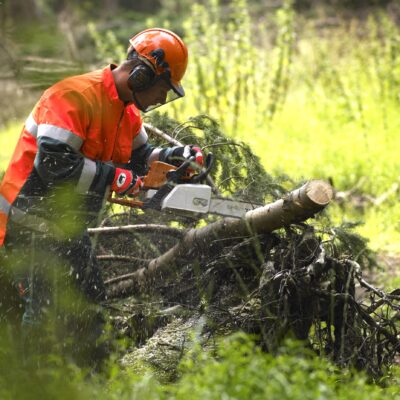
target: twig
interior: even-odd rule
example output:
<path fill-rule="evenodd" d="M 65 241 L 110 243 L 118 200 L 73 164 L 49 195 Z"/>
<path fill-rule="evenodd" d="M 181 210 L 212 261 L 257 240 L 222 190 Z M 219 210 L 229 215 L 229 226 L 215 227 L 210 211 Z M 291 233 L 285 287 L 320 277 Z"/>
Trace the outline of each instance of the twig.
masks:
<path fill-rule="evenodd" d="M 361 316 L 369 325 L 374 327 L 377 331 L 383 334 L 390 342 L 390 343 L 394 345 L 397 352 L 400 351 L 400 340 L 378 324 L 358 303 L 354 301 L 354 303 L 353 303 L 359 312 Z"/>
<path fill-rule="evenodd" d="M 143 124 L 143 125 L 148 132 L 152 134 L 160 137 L 164 139 L 170 143 L 177 146 L 182 146 L 182 143 L 177 140 L 166 133 L 157 128 L 150 124 L 146 123 Z"/>
<path fill-rule="evenodd" d="M 135 257 L 128 256 L 122 255 L 114 255 L 110 254 L 108 255 L 100 255 L 96 256 L 97 260 L 106 261 L 118 261 L 137 262 L 139 263 L 148 262 L 148 260 Z"/>
<path fill-rule="evenodd" d="M 354 297 L 347 293 L 331 293 L 327 290 L 313 289 L 316 294 L 323 295 L 329 297 L 333 297 L 339 299 L 343 301 L 349 301 L 357 310 L 364 321 L 370 326 L 371 326 L 381 333 L 388 339 L 390 343 L 394 345 L 396 349 L 400 350 L 400 340 L 398 339 L 384 328 L 377 323 L 362 307 L 354 298 Z"/>
<path fill-rule="evenodd" d="M 398 306 L 389 301 L 389 300 L 383 298 L 378 301 L 370 305 L 366 310 L 367 313 L 370 314 L 376 310 L 383 305 L 386 304 L 388 305 L 395 310 L 396 310 L 400 311 L 400 306 Z"/>
<path fill-rule="evenodd" d="M 393 194 L 397 192 L 399 188 L 399 184 L 400 183 L 396 182 L 392 184 L 392 185 L 387 191 L 382 194 L 377 198 L 373 200 L 374 205 L 377 206 L 381 205 L 384 202 Z"/>
<path fill-rule="evenodd" d="M 111 222 L 112 219 L 117 217 L 120 218 L 124 216 L 129 216 L 129 213 L 127 212 L 120 212 L 122 213 L 117 213 L 110 215 L 106 216 L 101 222 L 98 226 L 99 227 L 105 227 L 107 223 Z"/>
<path fill-rule="evenodd" d="M 206 145 L 202 147 L 202 150 L 204 150 L 208 148 L 214 147 L 218 147 L 228 145 L 240 147 L 246 150 L 244 146 L 242 144 L 233 142 L 220 142 L 218 143 L 213 143 Z"/>
<path fill-rule="evenodd" d="M 110 279 L 104 281 L 104 284 L 107 285 L 114 283 L 116 283 L 126 279 L 133 278 L 137 276 L 136 272 L 131 272 L 133 273 L 130 273 L 118 276 L 114 278 L 110 278 Z"/>
<path fill-rule="evenodd" d="M 356 276 L 361 286 L 368 289 L 373 292 L 381 298 L 385 298 L 386 296 L 386 294 L 382 291 L 374 287 L 363 279 L 362 277 L 357 274 Z"/>

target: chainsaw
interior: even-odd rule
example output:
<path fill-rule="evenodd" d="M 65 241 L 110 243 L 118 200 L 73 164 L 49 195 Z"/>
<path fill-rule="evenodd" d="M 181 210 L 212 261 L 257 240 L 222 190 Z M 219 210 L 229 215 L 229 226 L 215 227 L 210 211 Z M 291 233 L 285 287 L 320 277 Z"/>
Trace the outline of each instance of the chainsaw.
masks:
<path fill-rule="evenodd" d="M 187 160 L 178 167 L 164 162 L 156 161 L 152 163 L 147 174 L 143 180 L 144 185 L 142 190 L 145 194 L 144 199 L 112 197 L 111 193 L 107 200 L 112 203 L 136 208 L 147 209 L 153 209 L 161 211 L 169 211 L 194 214 L 214 214 L 226 217 L 242 218 L 246 212 L 263 205 L 246 202 L 233 200 L 213 195 L 211 186 L 204 183 L 213 165 L 214 158 L 212 153 L 208 153 L 204 167 L 197 173 L 193 166 L 193 159 Z"/>

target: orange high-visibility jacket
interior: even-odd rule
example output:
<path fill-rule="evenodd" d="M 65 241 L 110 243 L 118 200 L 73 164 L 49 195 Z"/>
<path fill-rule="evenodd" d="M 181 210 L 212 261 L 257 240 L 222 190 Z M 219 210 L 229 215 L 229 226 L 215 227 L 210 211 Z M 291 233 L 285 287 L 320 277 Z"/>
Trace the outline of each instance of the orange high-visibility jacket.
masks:
<path fill-rule="evenodd" d="M 112 69 L 116 67 L 112 65 L 103 69 L 85 74 L 64 79 L 45 91 L 25 123 L 15 150 L 0 187 L 0 246 L 4 241 L 8 219 L 22 222 L 24 215 L 34 212 L 28 200 L 48 195 L 57 184 L 72 183 L 77 193 L 84 195 L 94 192 L 104 196 L 107 188 L 112 181 L 115 171 L 114 164 L 125 164 L 130 161 L 132 149 L 147 142 L 147 136 L 142 127 L 142 121 L 138 109 L 132 104 L 126 105 L 119 99 L 112 75 Z"/>

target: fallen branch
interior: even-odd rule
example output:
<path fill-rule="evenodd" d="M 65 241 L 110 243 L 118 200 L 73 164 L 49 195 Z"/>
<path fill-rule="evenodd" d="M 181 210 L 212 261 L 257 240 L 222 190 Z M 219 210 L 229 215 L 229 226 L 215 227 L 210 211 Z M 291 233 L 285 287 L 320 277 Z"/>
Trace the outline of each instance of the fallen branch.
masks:
<path fill-rule="evenodd" d="M 109 290 L 109 297 L 120 296 L 139 289 L 148 281 L 165 274 L 175 266 L 183 265 L 197 256 L 206 254 L 212 243 L 217 239 L 222 239 L 232 237 L 248 237 L 260 233 L 268 233 L 285 226 L 306 220 L 322 210 L 328 205 L 333 196 L 333 189 L 326 181 L 314 180 L 291 192 L 284 198 L 273 203 L 247 212 L 242 219 L 225 218 L 204 227 L 187 231 L 178 244 L 160 256 L 151 260 L 140 269 L 131 274 L 127 274 L 127 279 Z"/>
<path fill-rule="evenodd" d="M 399 189 L 399 184 L 398 182 L 394 182 L 390 188 L 385 192 L 379 196 L 379 197 L 374 200 L 374 204 L 375 206 L 379 206 L 388 199 L 392 195 L 397 193 Z"/>
<path fill-rule="evenodd" d="M 382 334 L 394 345 L 396 349 L 400 346 L 400 341 L 390 332 L 378 323 L 370 314 L 368 310 L 363 308 L 354 298 L 353 296 L 347 293 L 332 293 L 326 290 L 322 290 L 314 289 L 313 292 L 321 296 L 322 295 L 329 299 L 333 299 L 351 302 L 351 306 L 355 307 L 362 319 L 372 328 L 376 330 Z"/>
<path fill-rule="evenodd" d="M 103 282 L 106 284 L 106 285 L 116 283 L 129 278 L 133 276 L 132 275 L 135 273 L 130 273 L 122 275 L 112 278 L 111 278 Z"/>
<path fill-rule="evenodd" d="M 359 181 L 354 187 L 349 190 L 345 191 L 337 191 L 335 194 L 335 200 L 340 204 L 351 201 L 354 206 L 362 208 L 368 205 L 376 206 L 377 207 L 381 205 L 398 192 L 400 187 L 399 182 L 394 182 L 389 189 L 377 197 L 372 197 L 374 196 L 365 193 L 357 194 L 361 189 L 362 185 L 365 183 L 366 179 L 364 176 Z"/>
<path fill-rule="evenodd" d="M 232 332 L 239 330 L 256 335 L 265 350 L 273 352 L 279 347 L 287 334 L 308 342 L 313 349 L 341 366 L 355 367 L 364 370 L 373 378 L 380 379 L 397 360 L 400 353 L 399 312 L 400 288 L 387 293 L 362 279 L 361 270 L 370 266 L 368 259 L 360 255 L 360 247 L 351 248 L 351 233 L 336 239 L 335 229 L 327 233 L 335 237 L 335 241 L 322 241 L 321 232 L 326 235 L 327 229 L 321 230 L 299 223 L 294 229 L 285 229 L 273 234 L 260 234 L 243 239 L 243 235 L 231 235 L 227 231 L 220 240 L 209 237 L 208 248 L 199 249 L 196 242 L 194 249 L 174 261 L 170 266 L 181 266 L 172 278 L 168 276 L 169 266 L 158 271 L 146 284 L 144 293 L 135 292 L 135 299 L 145 294 L 145 299 L 161 298 L 163 306 L 179 304 L 191 308 L 181 314 L 172 308 L 173 319 L 157 319 L 157 332 L 161 332 L 164 325 L 178 322 L 179 331 L 183 324 L 196 318 L 196 312 L 200 310 L 208 328 L 198 332 L 203 344 L 221 332 Z M 151 347 L 148 351 L 149 358 L 154 359 L 154 354 L 160 349 L 160 356 L 164 357 L 164 343 L 171 341 L 169 333 L 157 337 L 147 321 L 154 321 L 155 315 L 152 311 L 146 313 L 135 301 L 127 320 L 118 325 L 123 332 L 130 332 L 132 321 L 137 321 L 135 327 L 142 344 L 151 337 Z M 129 290 L 141 289 L 136 273 L 129 273 L 106 282 L 111 285 L 111 295 L 119 296 L 129 294 L 125 291 L 115 292 L 116 288 Z M 363 298 L 359 299 L 359 286 L 363 288 Z M 344 255 L 339 250 L 346 244 Z M 117 302 L 125 306 L 133 302 Z M 208 304 L 204 307 L 204 293 Z M 156 309 L 156 319 L 160 316 Z"/>
<path fill-rule="evenodd" d="M 109 234 L 114 233 L 135 232 L 141 232 L 139 233 L 148 232 L 157 232 L 177 237 L 181 237 L 184 233 L 184 230 L 163 225 L 151 224 L 142 224 L 138 225 L 130 225 L 109 227 L 105 227 L 89 228 L 88 231 L 89 234 Z"/>
<path fill-rule="evenodd" d="M 133 262 L 140 263 L 147 262 L 147 260 L 141 258 L 128 256 L 122 255 L 100 255 L 96 256 L 96 259 L 102 261 L 120 261 Z"/>
<path fill-rule="evenodd" d="M 146 131 L 150 133 L 151 134 L 158 136 L 172 144 L 176 146 L 182 146 L 182 143 L 177 140 L 166 133 L 157 128 L 152 125 L 147 123 L 143 123 L 144 128 L 145 126 Z"/>

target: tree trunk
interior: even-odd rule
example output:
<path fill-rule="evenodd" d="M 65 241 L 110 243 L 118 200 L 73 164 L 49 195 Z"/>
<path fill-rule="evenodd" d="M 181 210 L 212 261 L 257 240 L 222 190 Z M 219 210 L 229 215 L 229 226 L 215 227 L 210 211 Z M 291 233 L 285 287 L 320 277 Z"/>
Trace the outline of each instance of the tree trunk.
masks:
<path fill-rule="evenodd" d="M 308 219 L 326 207 L 333 197 L 332 187 L 324 181 L 314 180 L 291 192 L 284 198 L 267 205 L 247 212 L 242 219 L 225 218 L 201 228 L 189 230 L 183 237 L 180 242 L 165 253 L 149 262 L 140 269 L 131 274 L 129 278 L 113 286 L 108 293 L 109 297 L 117 297 L 139 289 L 151 280 L 163 277 L 175 267 L 186 264 L 197 256 L 206 254 L 213 241 L 231 237 L 247 237 L 261 233 L 268 233 L 285 226 Z"/>
<path fill-rule="evenodd" d="M 9 9 L 11 18 L 15 22 L 25 22 L 27 21 L 32 22 L 38 19 L 40 15 L 40 6 L 36 0 L 9 0 Z M 1 8 L 4 5 L 0 4 L 0 5 Z"/>

